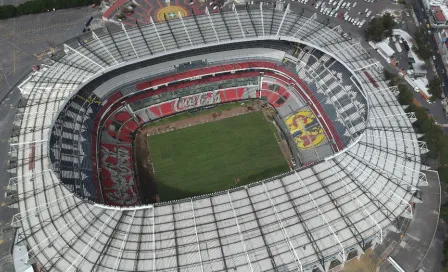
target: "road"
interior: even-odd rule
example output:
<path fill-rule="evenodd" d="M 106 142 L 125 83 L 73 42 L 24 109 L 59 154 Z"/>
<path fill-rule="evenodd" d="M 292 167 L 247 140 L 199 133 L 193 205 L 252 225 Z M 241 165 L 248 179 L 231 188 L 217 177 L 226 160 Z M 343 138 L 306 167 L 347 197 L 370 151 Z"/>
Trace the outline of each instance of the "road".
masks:
<path fill-rule="evenodd" d="M 445 66 L 442 59 L 441 55 L 437 53 L 438 49 L 436 42 L 433 39 L 433 34 L 427 34 L 428 41 L 434 53 L 435 58 L 434 63 L 438 69 L 435 73 L 432 67 L 432 64 L 428 65 L 428 75 L 427 73 L 428 80 L 432 79 L 436 75 L 440 77 L 444 83 L 443 89 L 445 96 L 448 96 L 448 77 L 445 71 Z M 437 99 L 435 103 L 431 104 L 427 103 L 418 93 L 414 93 L 414 96 L 422 106 L 428 109 L 430 114 L 434 117 L 439 124 L 448 124 L 448 119 L 443 110 L 443 106 L 440 99 Z M 429 20 L 428 15 L 424 10 L 421 0 L 413 0 L 412 4 L 418 21 L 421 25 L 426 26 L 426 20 L 430 21 Z M 444 135 L 448 135 L 448 127 L 442 127 Z M 410 33 L 411 35 L 414 33 Z"/>
<path fill-rule="evenodd" d="M 437 53 L 438 49 L 436 42 L 433 38 L 433 33 L 429 34 L 427 34 L 428 41 L 433 50 L 435 57 L 434 64 L 438 67 L 437 74 L 443 81 L 445 86 L 443 87 L 445 95 L 448 95 L 448 77 L 445 71 L 445 66 L 443 62 L 442 57 Z M 413 2 L 414 6 L 415 14 L 416 12 L 417 19 L 421 25 L 426 25 L 426 22 L 429 22 L 429 18 L 427 13 L 424 10 L 423 3 L 419 0 L 414 0 Z"/>

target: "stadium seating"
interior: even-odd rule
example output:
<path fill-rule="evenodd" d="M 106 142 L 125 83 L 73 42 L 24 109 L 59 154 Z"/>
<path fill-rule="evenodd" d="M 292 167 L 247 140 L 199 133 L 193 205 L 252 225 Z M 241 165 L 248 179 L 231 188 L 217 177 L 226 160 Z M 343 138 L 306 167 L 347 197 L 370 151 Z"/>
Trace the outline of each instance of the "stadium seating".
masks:
<path fill-rule="evenodd" d="M 343 38 L 338 27 L 332 28 L 307 12 L 299 14 L 256 4 L 257 8 L 236 6 L 234 10 L 217 9 L 207 15 L 186 16 L 153 24 L 146 21 L 139 26 L 126 28 L 126 32 L 113 28 L 94 29 L 97 38 L 89 33 L 66 42 L 58 48 L 38 73 L 34 73 L 19 86 L 28 116 L 20 124 L 21 134 L 11 144 L 11 148 L 36 140 L 49 140 L 49 148 L 35 148 L 33 171 L 26 164 L 13 170 L 18 210 L 12 221 L 17 230 L 14 253 L 26 254 L 13 257 L 14 263 L 49 271 L 340 271 L 349 257 L 363 254 L 369 248 L 383 242 L 389 231 L 398 231 L 397 224 L 417 216 L 419 186 L 427 184 L 420 158 L 425 149 L 412 128 L 412 120 L 403 110 L 375 67 L 375 62 L 356 41 Z M 137 112 L 144 123 L 161 117 L 164 111 L 149 111 L 152 106 L 213 91 L 227 102 L 226 90 L 235 90 L 236 99 L 252 98 L 263 92 L 286 98 L 283 104 L 276 100 L 276 110 L 283 119 L 295 114 L 302 118 L 314 114 L 314 121 L 307 128 L 317 142 L 323 128 L 328 137 L 321 146 L 312 149 L 302 126 L 296 135 L 305 159 L 293 172 L 229 190 L 182 200 L 131 207 L 143 203 L 132 175 L 132 147 L 116 134 L 114 139 L 106 130 L 106 121 L 114 120 L 116 112 Z M 201 60 L 201 65 L 182 71 L 171 63 L 165 73 L 155 67 L 188 58 Z M 142 19 L 139 14 L 143 7 L 149 8 L 147 1 L 137 0 L 139 5 L 123 24 L 130 24 Z M 48 107 L 59 114 L 42 119 L 28 117 Z M 260 71 L 275 84 L 257 91 Z M 127 125 L 127 116 L 119 126 L 128 137 L 138 122 Z M 28 159 L 33 151 L 19 149 L 13 152 L 19 160 Z M 201 81 L 188 79 L 184 72 L 202 77 Z M 182 106 L 172 105 L 174 111 L 200 105 Z M 364 71 L 368 72 L 379 88 L 369 80 Z M 50 161 L 44 157 L 49 150 Z M 27 128 L 34 122 L 31 133 Z M 392 113 L 392 117 L 380 118 Z"/>
<path fill-rule="evenodd" d="M 185 72 L 175 76 L 167 76 L 150 82 L 146 82 L 146 88 L 150 86 L 158 86 L 168 84 L 168 86 L 159 87 L 157 90 L 143 93 L 125 99 L 125 101 L 130 104 L 150 96 L 154 96 L 169 92 L 175 92 L 181 89 L 194 86 L 195 82 L 188 79 L 191 77 L 203 76 L 204 72 L 217 73 L 221 74 L 201 80 L 201 84 L 223 81 L 245 77 L 249 77 L 259 75 L 259 72 L 253 70 L 249 71 L 243 70 L 249 68 L 254 69 L 279 68 L 276 65 L 268 62 L 249 62 L 234 64 L 222 65 L 218 67 L 210 67 L 193 71 Z M 135 122 L 130 114 L 125 111 L 119 111 L 120 107 L 117 103 L 121 98 L 121 94 L 119 92 L 108 98 L 107 102 L 101 109 L 96 110 L 99 114 L 108 109 L 103 119 L 108 135 L 114 139 L 124 143 L 130 143 L 132 140 L 132 134 L 137 129 L 139 124 Z M 270 72 L 272 70 L 268 70 L 264 72 L 271 82 L 264 82 L 261 92 L 262 96 L 267 98 L 269 102 L 275 107 L 280 107 L 291 96 L 283 84 L 293 84 L 293 81 L 285 75 L 289 76 L 289 72 L 285 70 L 283 76 Z M 231 88 L 216 92 L 220 97 L 221 103 L 233 101 L 243 98 L 245 88 Z M 173 101 L 166 102 L 147 108 L 158 118 L 170 115 L 176 112 Z M 241 69 L 243 73 L 236 73 L 222 74 L 235 69 Z M 136 85 L 137 89 L 142 88 L 142 83 Z M 118 114 L 111 116 L 111 112 L 118 112 Z M 301 87 L 306 90 L 306 86 L 302 83 Z M 92 131 L 92 124 L 88 131 Z M 180 82 L 177 80 L 189 80 Z M 96 140 L 96 136 L 94 136 L 94 143 Z M 94 125 L 98 126 L 97 121 Z M 326 121 L 330 120 L 327 117 Z"/>

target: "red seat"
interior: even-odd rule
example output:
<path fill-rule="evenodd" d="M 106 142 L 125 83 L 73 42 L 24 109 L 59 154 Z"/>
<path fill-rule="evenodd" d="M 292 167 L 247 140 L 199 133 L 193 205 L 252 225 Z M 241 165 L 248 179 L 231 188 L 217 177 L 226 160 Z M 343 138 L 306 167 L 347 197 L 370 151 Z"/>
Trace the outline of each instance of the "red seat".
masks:
<path fill-rule="evenodd" d="M 130 113 L 126 111 L 127 112 L 119 112 L 115 114 L 113 118 L 118 121 L 122 123 L 124 123 L 130 119 L 132 119 L 132 117 Z"/>
<path fill-rule="evenodd" d="M 139 125 L 135 120 L 131 120 L 126 123 L 126 127 L 132 132 L 136 131 L 138 129 Z"/>
<path fill-rule="evenodd" d="M 162 114 L 160 110 L 158 105 L 154 106 L 151 106 L 149 109 L 150 111 L 154 113 L 157 117 L 160 117 Z"/>
<path fill-rule="evenodd" d="M 217 73 L 222 71 L 222 67 L 220 66 L 216 66 L 214 67 L 209 67 L 203 68 L 203 74 L 210 74 Z"/>
<path fill-rule="evenodd" d="M 245 89 L 244 87 L 242 88 L 237 88 L 236 90 L 237 94 L 237 98 L 240 99 L 244 98 L 243 97 L 243 93 L 244 94 Z"/>
<path fill-rule="evenodd" d="M 167 83 L 176 81 L 175 77 L 173 76 L 167 76 L 165 77 L 160 78 L 156 79 L 155 79 L 151 81 L 151 85 L 154 86 L 162 85 Z"/>
<path fill-rule="evenodd" d="M 220 96 L 221 100 L 221 103 L 223 103 L 227 102 L 227 99 L 225 95 L 225 91 L 221 90 L 220 90 L 216 93 Z"/>
<path fill-rule="evenodd" d="M 235 69 L 247 69 L 249 68 L 249 64 L 247 63 L 236 63 L 235 65 Z"/>
<path fill-rule="evenodd" d="M 122 142 L 129 143 L 133 142 L 132 141 L 132 137 L 131 134 L 135 131 L 131 131 L 127 126 L 122 126 L 120 131 L 116 132 L 118 133 L 118 140 Z"/>
<path fill-rule="evenodd" d="M 160 104 L 160 108 L 162 116 L 166 116 L 170 115 L 174 113 L 173 103 L 174 102 L 171 101 L 167 102 Z"/>
<path fill-rule="evenodd" d="M 191 70 L 186 72 L 180 73 L 175 76 L 176 78 L 176 80 L 181 80 L 193 77 L 200 76 L 202 75 L 202 71 L 199 69 L 195 70 Z"/>
<path fill-rule="evenodd" d="M 224 71 L 230 71 L 235 69 L 235 68 L 234 64 L 226 64 L 222 65 L 223 72 Z"/>
<path fill-rule="evenodd" d="M 225 96 L 226 94 L 227 101 L 232 101 L 237 100 L 237 96 L 235 90 L 236 89 L 229 89 L 225 91 Z"/>
<path fill-rule="evenodd" d="M 140 83 L 136 85 L 136 89 L 139 90 L 143 90 L 151 87 L 151 83 L 149 82 L 142 82 L 144 83 Z"/>

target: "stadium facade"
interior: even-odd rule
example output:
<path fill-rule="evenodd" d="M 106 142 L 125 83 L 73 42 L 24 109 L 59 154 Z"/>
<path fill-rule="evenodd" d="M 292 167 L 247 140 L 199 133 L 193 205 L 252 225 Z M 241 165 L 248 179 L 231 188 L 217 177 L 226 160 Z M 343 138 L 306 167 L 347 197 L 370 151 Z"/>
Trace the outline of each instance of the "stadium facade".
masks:
<path fill-rule="evenodd" d="M 42 271 L 328 271 L 382 242 L 387 232 L 397 230 L 401 218 L 413 218 L 413 203 L 419 202 L 418 187 L 428 185 L 419 156 L 428 150 L 411 126 L 416 116 L 404 111 L 395 98 L 396 88 L 387 86 L 383 78 L 381 65 L 366 52 L 358 41 L 345 37 L 340 29 L 318 21 L 315 14 L 289 12 L 289 6 L 280 11 L 260 5 L 188 17 L 113 31 L 101 29 L 66 42 L 39 71 L 34 73 L 19 86 L 23 96 L 11 138 L 9 195 L 20 212 L 14 216 L 12 225 L 18 229 L 13 254 L 16 267 L 34 266 Z M 142 205 L 133 167 L 132 132 L 141 124 L 185 109 L 247 98 L 266 99 L 283 118 L 302 111 L 312 112 L 323 136 L 321 143 L 298 150 L 299 167 L 291 172 L 246 186 L 222 192 L 171 202 Z"/>

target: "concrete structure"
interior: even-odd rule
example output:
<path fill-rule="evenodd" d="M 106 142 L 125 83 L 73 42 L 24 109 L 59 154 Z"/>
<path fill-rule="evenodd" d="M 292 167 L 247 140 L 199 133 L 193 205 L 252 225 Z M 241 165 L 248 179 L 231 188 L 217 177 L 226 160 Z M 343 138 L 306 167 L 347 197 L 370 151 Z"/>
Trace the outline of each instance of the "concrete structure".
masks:
<path fill-rule="evenodd" d="M 396 88 L 388 87 L 382 76 L 382 68 L 362 47 L 356 40 L 346 40 L 338 27 L 330 27 L 317 20 L 315 14 L 296 14 L 260 6 L 256 9 L 235 9 L 225 12 L 183 18 L 126 29 L 112 33 L 103 29 L 66 42 L 52 60 L 20 85 L 23 99 L 10 146 L 11 179 L 8 188 L 14 204 L 21 208 L 12 223 L 17 229 L 16 247 L 26 247 L 28 258 L 17 257 L 24 266 L 35 264 L 48 271 L 325 271 L 361 254 L 368 248 L 382 242 L 386 232 L 396 230 L 401 217 L 412 218 L 419 188 L 427 184 L 419 156 L 428 150 L 413 131 L 412 122 L 416 120 L 413 113 L 405 113 L 396 100 Z M 300 77 L 305 85 L 291 84 L 297 94 L 310 108 L 319 104 L 334 110 L 328 112 L 317 110 L 316 115 L 329 114 L 337 135 L 341 138 L 341 148 L 314 160 L 307 166 L 268 180 L 222 192 L 173 202 L 127 207 L 106 206 L 91 201 L 102 196 L 96 195 L 94 175 L 99 165 L 96 142 L 90 139 L 97 129 L 91 118 L 98 109 L 110 107 L 116 93 L 126 97 L 142 92 L 135 84 L 164 77 L 163 85 L 175 84 L 176 67 L 187 61 L 208 60 L 202 69 L 227 63 L 265 61 L 274 65 L 256 68 L 289 78 L 284 69 L 296 72 L 291 78 Z M 296 50 L 290 43 L 300 43 L 302 47 L 292 67 L 282 66 L 284 59 Z M 242 55 L 221 53 L 226 51 L 254 48 L 254 52 Z M 163 86 L 154 84 L 143 91 L 154 91 Z M 181 80 L 197 80 L 203 75 L 196 75 Z"/>
<path fill-rule="evenodd" d="M 376 44 L 378 52 L 379 50 L 381 54 L 389 58 L 394 56 L 395 52 L 386 42 L 387 41 L 383 41 Z"/>
<path fill-rule="evenodd" d="M 435 23 L 438 24 L 446 24 L 447 20 L 448 11 L 448 7 L 444 5 L 440 5 L 436 6 L 431 6 L 431 12 Z"/>

